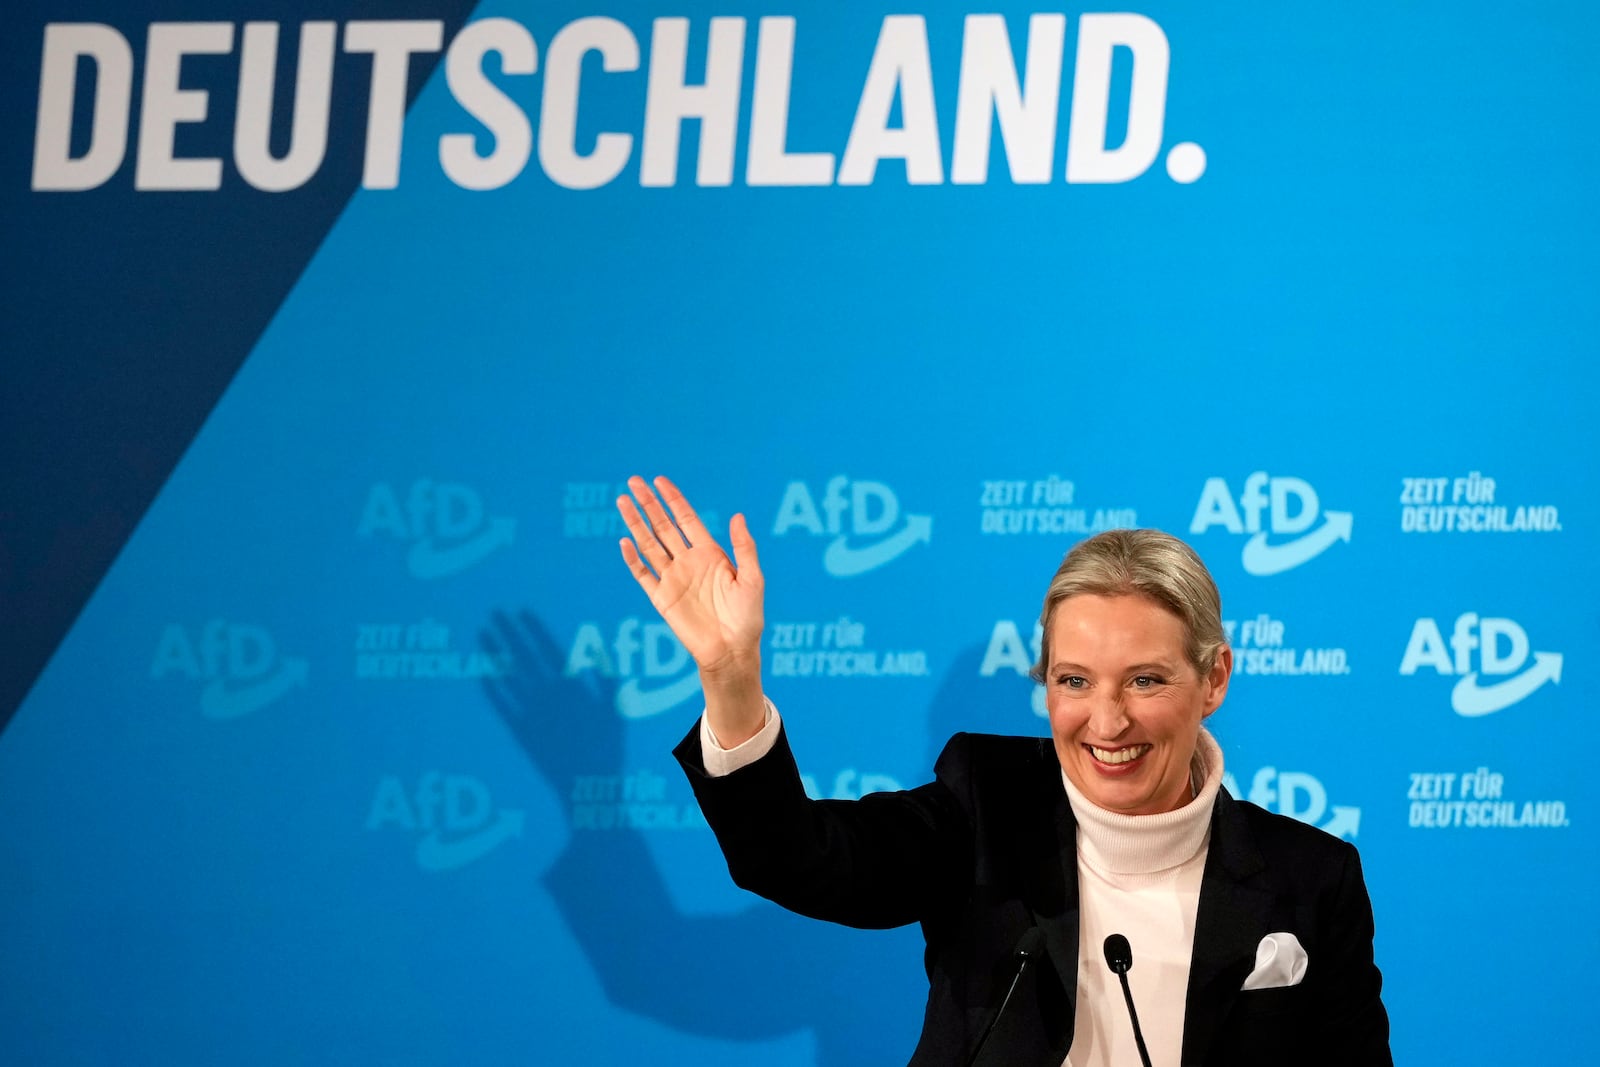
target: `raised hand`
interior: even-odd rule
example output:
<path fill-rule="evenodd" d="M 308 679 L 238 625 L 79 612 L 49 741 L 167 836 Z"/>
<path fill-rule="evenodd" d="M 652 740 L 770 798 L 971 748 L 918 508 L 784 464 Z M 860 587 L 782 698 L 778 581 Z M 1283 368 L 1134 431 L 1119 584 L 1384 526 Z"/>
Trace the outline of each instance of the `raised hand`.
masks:
<path fill-rule="evenodd" d="M 716 709 L 718 693 L 737 698 L 737 710 L 727 725 L 737 734 L 761 708 L 759 701 L 759 653 L 763 619 L 763 580 L 754 543 L 743 514 L 736 514 L 729 525 L 733 562 L 718 545 L 678 488 L 663 476 L 654 480 L 666 507 L 642 478 L 632 477 L 627 484 L 639 503 L 627 496 L 618 497 L 617 506 L 632 537 L 620 540 L 623 558 L 656 609 L 698 665 L 708 701 L 708 711 Z M 725 737 L 715 714 L 711 725 L 725 745 L 742 739 Z M 755 705 L 748 703 L 753 688 Z"/>

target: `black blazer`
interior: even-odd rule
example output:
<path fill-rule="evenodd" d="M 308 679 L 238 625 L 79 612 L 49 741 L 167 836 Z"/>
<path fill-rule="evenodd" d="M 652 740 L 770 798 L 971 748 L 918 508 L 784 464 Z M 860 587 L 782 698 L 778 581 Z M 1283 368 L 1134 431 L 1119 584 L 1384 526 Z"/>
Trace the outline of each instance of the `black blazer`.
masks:
<path fill-rule="evenodd" d="M 984 1049 L 981 1063 L 1059 1067 L 1072 1045 L 1079 946 L 1076 825 L 1049 739 L 957 734 L 937 759 L 934 782 L 908 791 L 867 795 L 857 801 L 814 801 L 806 797 L 785 735 L 767 756 L 723 778 L 705 775 L 697 724 L 675 750 L 737 884 L 798 913 L 859 928 L 885 928 L 919 922 L 924 930 L 929 991 L 924 1025 L 909 1067 L 966 1064 L 1016 972 L 1015 949 L 1024 932 L 1035 925 L 1045 933 L 1046 958 L 1027 971 Z M 1371 908 L 1355 847 L 1316 829 L 1231 798 L 1224 789 L 1217 795 L 1199 901 L 1181 1044 L 1183 1067 L 1247 1067 L 1254 1064 L 1390 1065 L 1387 1016 L 1380 999 L 1381 976 L 1373 961 Z M 1265 934 L 1293 932 L 1310 958 L 1305 980 L 1295 987 L 1240 992 Z"/>

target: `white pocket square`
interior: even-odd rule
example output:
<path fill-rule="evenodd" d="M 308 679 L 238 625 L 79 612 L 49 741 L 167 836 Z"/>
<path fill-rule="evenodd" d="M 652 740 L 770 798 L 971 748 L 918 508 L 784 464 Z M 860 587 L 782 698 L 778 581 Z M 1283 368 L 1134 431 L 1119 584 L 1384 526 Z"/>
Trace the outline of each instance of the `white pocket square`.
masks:
<path fill-rule="evenodd" d="M 1269 933 L 1257 946 L 1255 967 L 1242 984 L 1242 991 L 1287 987 L 1301 984 L 1308 966 L 1308 956 L 1294 934 L 1286 932 Z"/>

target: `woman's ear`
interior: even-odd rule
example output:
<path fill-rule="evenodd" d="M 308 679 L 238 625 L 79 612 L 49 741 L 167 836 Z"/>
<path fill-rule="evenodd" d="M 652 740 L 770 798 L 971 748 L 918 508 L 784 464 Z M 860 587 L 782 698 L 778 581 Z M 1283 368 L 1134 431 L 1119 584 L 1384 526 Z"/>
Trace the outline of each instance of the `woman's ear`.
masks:
<path fill-rule="evenodd" d="M 1225 644 L 1218 652 L 1213 666 L 1204 679 L 1207 690 L 1205 695 L 1202 714 L 1203 719 L 1213 713 L 1221 704 L 1226 694 L 1231 676 L 1233 662 L 1232 649 Z"/>

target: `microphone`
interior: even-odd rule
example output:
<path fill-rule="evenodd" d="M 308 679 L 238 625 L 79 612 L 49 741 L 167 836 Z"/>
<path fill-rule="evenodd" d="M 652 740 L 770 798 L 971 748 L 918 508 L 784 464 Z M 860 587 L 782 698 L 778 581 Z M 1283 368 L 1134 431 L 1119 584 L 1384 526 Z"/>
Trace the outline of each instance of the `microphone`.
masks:
<path fill-rule="evenodd" d="M 999 1008 L 986 1027 L 981 1038 L 967 1062 L 967 1067 L 976 1063 L 1001 1016 L 1005 1010 L 1020 979 L 1030 963 L 1041 953 L 1044 941 L 1044 931 L 1035 925 L 1027 929 L 1016 944 L 1012 955 L 1017 968 Z"/>
<path fill-rule="evenodd" d="M 1152 1067 L 1138 1020 L 1127 975 L 1132 966 L 1131 946 L 1127 938 L 1119 933 L 1113 933 L 1105 939 L 1103 950 L 1108 967 L 1119 976 L 1133 1028 L 1136 1043 L 1143 1067 Z"/>

